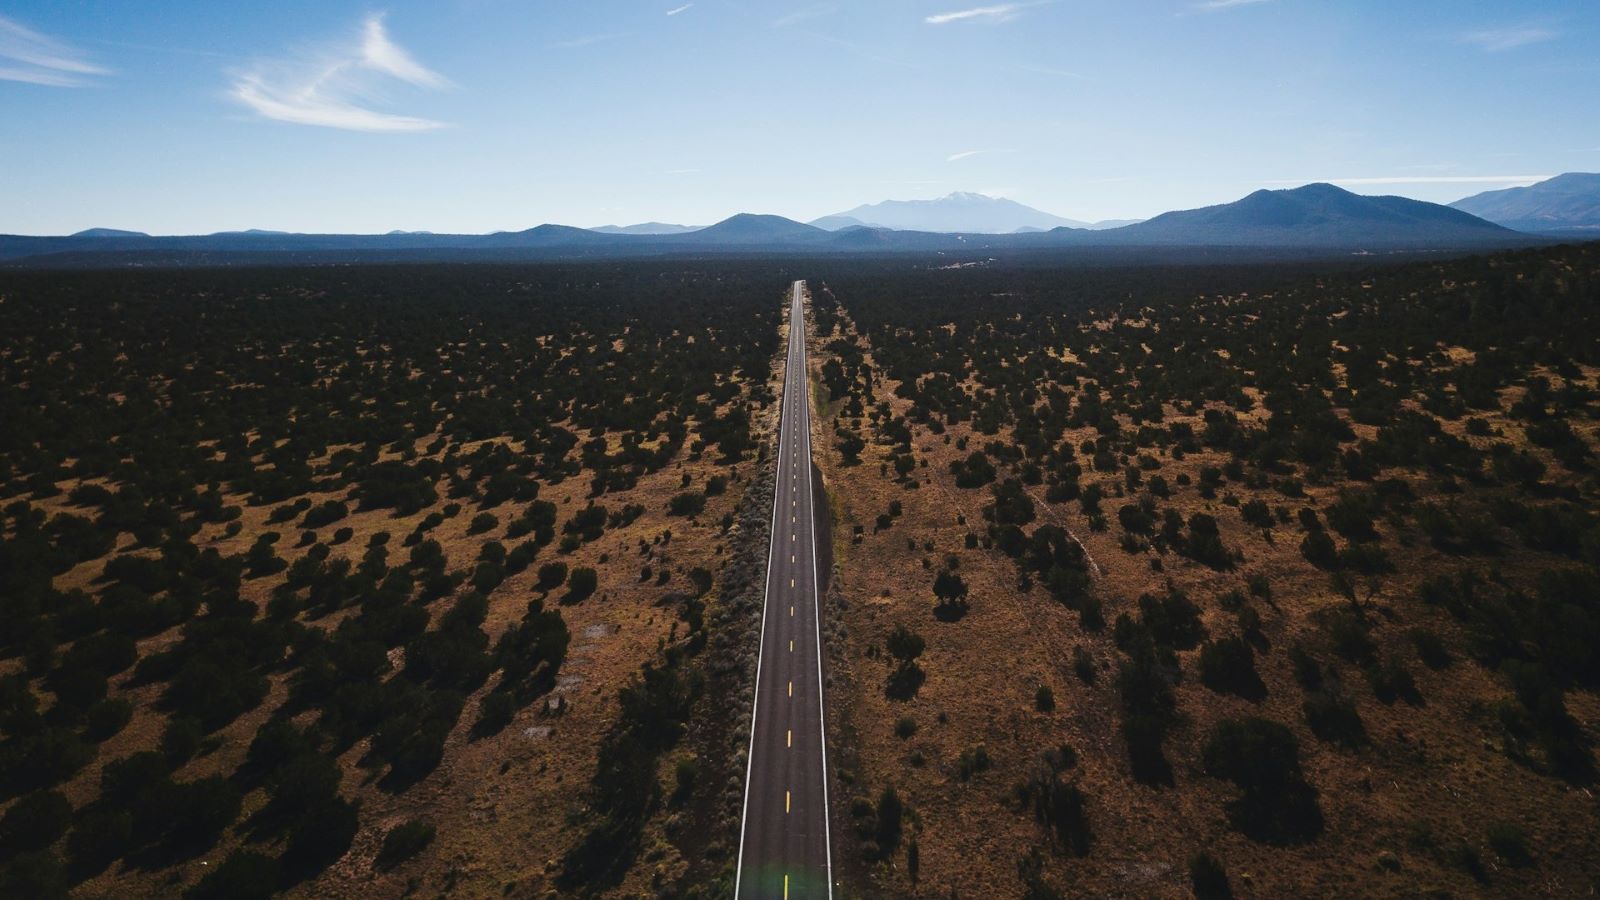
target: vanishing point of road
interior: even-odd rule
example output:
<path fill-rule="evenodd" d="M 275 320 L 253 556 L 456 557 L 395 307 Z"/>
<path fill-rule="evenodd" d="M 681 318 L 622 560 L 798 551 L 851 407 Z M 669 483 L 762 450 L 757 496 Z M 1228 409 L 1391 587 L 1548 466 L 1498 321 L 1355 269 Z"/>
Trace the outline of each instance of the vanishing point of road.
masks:
<path fill-rule="evenodd" d="M 735 898 L 829 898 L 832 894 L 821 661 L 819 583 L 816 560 L 804 315 L 802 304 L 803 280 L 792 284 L 789 308 L 789 338 L 781 409 L 770 550 L 763 610 L 742 825 L 735 886 Z"/>

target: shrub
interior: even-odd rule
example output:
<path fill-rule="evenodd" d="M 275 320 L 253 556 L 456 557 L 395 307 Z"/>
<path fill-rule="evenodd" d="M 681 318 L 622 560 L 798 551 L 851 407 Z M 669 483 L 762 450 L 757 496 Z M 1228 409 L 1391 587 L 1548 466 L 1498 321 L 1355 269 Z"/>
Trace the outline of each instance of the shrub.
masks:
<path fill-rule="evenodd" d="M 989 770 L 992 766 L 992 760 L 985 746 L 981 744 L 962 751 L 958 758 L 957 765 L 958 776 L 964 781 L 969 780 L 972 776 Z"/>
<path fill-rule="evenodd" d="M 548 591 L 560 586 L 567 580 L 568 572 L 568 565 L 563 562 L 556 561 L 541 565 L 538 571 L 536 586 L 539 590 Z"/>
<path fill-rule="evenodd" d="M 1363 722 L 1353 702 L 1342 695 L 1331 691 L 1314 690 L 1307 694 L 1303 707 L 1310 729 L 1318 739 L 1352 749 L 1359 748 L 1368 742 Z"/>
<path fill-rule="evenodd" d="M 902 625 L 897 625 L 885 640 L 885 647 L 892 656 L 903 663 L 911 662 L 922 654 L 926 646 L 924 638 Z"/>
<path fill-rule="evenodd" d="M 0 868 L 0 896 L 23 898 L 67 898 L 70 881 L 67 870 L 55 854 L 45 850 L 22 853 Z"/>
<path fill-rule="evenodd" d="M 1240 508 L 1240 512 L 1243 519 L 1247 523 L 1263 529 L 1273 527 L 1274 519 L 1270 509 L 1264 501 L 1258 498 L 1245 502 Z"/>
<path fill-rule="evenodd" d="M 290 832 L 287 845 L 279 861 L 285 878 L 298 881 L 315 876 L 344 855 L 352 843 L 359 824 L 356 806 L 337 796 L 304 815 Z"/>
<path fill-rule="evenodd" d="M 1229 818 L 1235 828 L 1255 840 L 1276 844 L 1298 844 L 1312 839 L 1322 832 L 1323 820 L 1315 790 L 1304 781 L 1298 757 L 1298 744 L 1292 732 L 1280 723 L 1258 717 L 1239 720 L 1223 720 L 1216 725 L 1201 754 L 1208 775 L 1231 781 L 1242 790 L 1241 796 L 1229 804 Z"/>
<path fill-rule="evenodd" d="M 1419 625 L 1410 630 L 1410 636 L 1421 661 L 1430 668 L 1437 670 L 1448 667 L 1453 660 L 1442 640 L 1436 633 Z"/>
<path fill-rule="evenodd" d="M 329 500 L 308 509 L 300 526 L 307 529 L 316 529 L 324 527 L 348 516 L 348 507 L 344 503 L 337 500 Z"/>
<path fill-rule="evenodd" d="M 67 830 L 70 824 L 73 810 L 71 805 L 62 794 L 53 789 L 27 795 L 12 805 L 0 819 L 0 859 L 14 852 L 41 850 L 55 843 Z"/>
<path fill-rule="evenodd" d="M 1206 852 L 1200 852 L 1190 858 L 1189 865 L 1191 885 L 1197 900 L 1230 900 L 1234 896 L 1226 873 L 1220 862 Z"/>
<path fill-rule="evenodd" d="M 904 810 L 902 802 L 892 786 L 884 788 L 879 798 L 876 809 L 877 814 L 876 841 L 882 854 L 887 855 L 897 848 L 902 835 Z"/>
<path fill-rule="evenodd" d="M 480 703 L 479 717 L 473 728 L 473 735 L 479 737 L 491 736 L 500 732 L 511 722 L 517 708 L 515 698 L 510 692 L 502 689 L 489 692 Z"/>
<path fill-rule="evenodd" d="M 563 602 L 573 603 L 582 601 L 592 595 L 598 587 L 598 576 L 595 569 L 588 567 L 579 567 L 572 570 L 567 579 L 567 586 L 568 592 Z"/>
<path fill-rule="evenodd" d="M 685 492 L 674 495 L 668 502 L 668 514 L 672 516 L 679 516 L 690 517 L 698 515 L 703 511 L 706 504 L 706 494 L 699 492 Z"/>
<path fill-rule="evenodd" d="M 205 735 L 203 727 L 198 721 L 190 717 L 178 716 L 170 720 L 164 729 L 159 744 L 159 750 L 170 766 L 176 768 L 189 760 L 198 752 Z"/>
<path fill-rule="evenodd" d="M 1496 822 L 1489 825 L 1487 831 L 1487 841 L 1492 850 L 1511 867 L 1525 867 L 1532 864 L 1533 858 L 1528 845 L 1526 834 L 1518 825 L 1506 822 Z"/>
<path fill-rule="evenodd" d="M 386 834 L 374 862 L 374 867 L 382 871 L 391 870 L 401 863 L 414 857 L 429 845 L 435 837 L 436 830 L 432 824 L 419 819 L 414 819 L 390 829 Z"/>
<path fill-rule="evenodd" d="M 473 517 L 467 530 L 468 534 L 475 535 L 487 532 L 495 528 L 498 524 L 498 518 L 491 513 L 483 512 Z"/>
<path fill-rule="evenodd" d="M 1337 547 L 1327 532 L 1319 528 L 1308 531 L 1300 546 L 1300 550 L 1304 558 L 1313 565 L 1321 569 L 1330 570 L 1336 568 L 1339 563 Z"/>
<path fill-rule="evenodd" d="M 280 871 L 277 860 L 257 852 L 240 849 L 233 852 L 219 865 L 183 895 L 186 900 L 266 900 L 277 893 Z"/>
<path fill-rule="evenodd" d="M 133 712 L 131 704 L 125 698 L 104 698 L 90 707 L 86 714 L 84 736 L 95 741 L 103 741 L 121 731 L 131 720 Z"/>
<path fill-rule="evenodd" d="M 1054 710 L 1056 706 L 1052 690 L 1048 685 L 1040 685 L 1036 691 L 1035 700 L 1035 706 L 1038 711 L 1043 712 L 1050 712 Z"/>
<path fill-rule="evenodd" d="M 917 723 L 913 718 L 906 716 L 898 719 L 894 730 L 897 737 L 901 739 L 907 739 L 914 735 L 918 729 Z"/>
<path fill-rule="evenodd" d="M 1085 685 L 1091 685 L 1096 681 L 1097 669 L 1092 654 L 1084 647 L 1080 645 L 1073 648 L 1073 667 L 1076 675 Z"/>
<path fill-rule="evenodd" d="M 1202 646 L 1199 658 L 1200 681 L 1207 687 L 1220 693 L 1232 693 L 1256 703 L 1266 697 L 1266 687 L 1255 670 L 1253 649 L 1242 638 L 1234 636 L 1208 642 Z"/>
<path fill-rule="evenodd" d="M 91 807 L 78 818 L 68 836 L 66 848 L 74 872 L 86 877 L 97 874 L 113 861 L 126 853 L 132 843 L 133 821 L 131 813 L 124 809 L 96 808 Z"/>

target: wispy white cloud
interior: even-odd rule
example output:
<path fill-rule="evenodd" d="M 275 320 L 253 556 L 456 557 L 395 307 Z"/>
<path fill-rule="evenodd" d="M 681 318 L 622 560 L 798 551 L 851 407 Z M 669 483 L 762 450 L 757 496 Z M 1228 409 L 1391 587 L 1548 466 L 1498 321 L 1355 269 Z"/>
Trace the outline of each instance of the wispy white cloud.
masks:
<path fill-rule="evenodd" d="M 804 21 L 821 17 L 835 12 L 839 9 L 837 3 L 821 3 L 795 10 L 773 21 L 772 26 L 776 28 L 788 27 Z"/>
<path fill-rule="evenodd" d="M 686 11 L 695 5 L 691 2 L 666 11 L 666 16 L 675 16 Z"/>
<path fill-rule="evenodd" d="M 1264 182 L 1270 185 L 1299 185 L 1318 182 L 1339 185 L 1364 186 L 1428 184 L 1504 184 L 1514 186 L 1526 186 L 1555 176 L 1544 174 L 1540 175 L 1439 176 L 1396 176 L 1339 178 L 1279 179 Z"/>
<path fill-rule="evenodd" d="M 1465 32 L 1456 37 L 1459 43 L 1477 47 L 1487 52 L 1502 52 L 1555 39 L 1560 33 L 1543 25 L 1525 23 L 1521 24 Z"/>
<path fill-rule="evenodd" d="M 416 132 L 444 127 L 445 122 L 384 112 L 372 108 L 382 97 L 382 88 L 389 79 L 432 90 L 449 86 L 447 79 L 419 64 L 407 51 L 389 39 L 382 14 L 367 17 L 356 39 L 328 46 L 299 58 L 265 63 L 235 75 L 230 95 L 265 118 L 292 123 L 370 132 Z"/>
<path fill-rule="evenodd" d="M 1272 0 L 1204 0 L 1206 1 L 1195 4 L 1194 8 L 1202 11 L 1213 12 L 1270 2 Z"/>
<path fill-rule="evenodd" d="M 0 14 L 0 80 L 13 81 L 54 87 L 74 87 L 89 84 L 93 77 L 110 74 L 109 70 L 91 62 L 83 52 L 30 29 L 13 19 Z"/>
<path fill-rule="evenodd" d="M 924 22 L 928 24 L 939 25 L 961 22 L 997 24 L 1011 21 L 1017 18 L 1025 8 L 1041 5 L 1038 1 L 1028 3 L 1007 3 L 969 8 L 926 16 Z"/>
<path fill-rule="evenodd" d="M 1014 152 L 1013 150 L 1007 149 L 975 149 L 955 153 L 948 156 L 945 162 L 955 162 L 981 155 L 988 154 L 1001 154 Z"/>

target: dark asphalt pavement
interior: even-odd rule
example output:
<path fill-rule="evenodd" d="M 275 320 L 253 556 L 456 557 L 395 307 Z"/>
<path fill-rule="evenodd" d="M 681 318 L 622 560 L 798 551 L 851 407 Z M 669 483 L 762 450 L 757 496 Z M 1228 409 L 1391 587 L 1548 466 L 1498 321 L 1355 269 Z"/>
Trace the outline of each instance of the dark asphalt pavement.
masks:
<path fill-rule="evenodd" d="M 790 330 L 782 406 L 772 530 L 736 886 L 736 898 L 820 898 L 832 896 L 818 597 L 812 494 L 808 388 L 802 304 L 803 281 L 792 285 L 789 314 Z"/>

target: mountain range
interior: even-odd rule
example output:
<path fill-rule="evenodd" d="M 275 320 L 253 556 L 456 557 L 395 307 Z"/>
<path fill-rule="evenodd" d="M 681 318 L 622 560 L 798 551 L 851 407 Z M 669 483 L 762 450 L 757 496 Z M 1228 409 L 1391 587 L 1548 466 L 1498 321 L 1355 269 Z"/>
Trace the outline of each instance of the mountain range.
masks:
<path fill-rule="evenodd" d="M 1536 232 L 1581 232 L 1600 233 L 1600 173 L 1567 173 L 1530 186 L 1485 192 L 1451 203 L 1451 207 L 1517 230 Z"/>
<path fill-rule="evenodd" d="M 1175 248 L 1316 254 L 1389 251 L 1460 250 L 1524 246 L 1560 238 L 1516 231 L 1461 209 L 1399 197 L 1361 196 L 1326 183 L 1290 189 L 1257 191 L 1237 201 L 1205 208 L 1165 213 L 1146 221 L 1106 228 L 1018 225 L 1006 232 L 944 232 L 828 222 L 832 229 L 772 215 L 740 214 L 701 229 L 655 223 L 592 230 L 549 223 L 521 231 L 486 234 L 437 234 L 426 232 L 354 235 L 246 231 L 190 236 L 153 236 L 137 232 L 98 228 L 63 237 L 0 236 L 0 262 L 15 266 L 209 265 L 402 261 L 495 261 L 728 254 L 853 254 L 920 253 L 968 255 L 1045 251 Z M 1582 188 L 1600 176 L 1563 176 L 1558 190 L 1518 194 L 1502 191 L 1460 201 L 1462 205 L 1501 195 L 1496 207 L 1517 215 L 1516 222 L 1586 222 Z M 979 195 L 954 195 L 940 200 L 860 207 L 899 216 L 925 215 L 962 206 L 995 215 L 983 221 L 997 228 L 1014 222 L 1029 207 Z"/>
<path fill-rule="evenodd" d="M 1103 223 L 1090 223 L 1052 215 L 1009 199 L 968 192 L 956 192 L 931 200 L 887 201 L 866 205 L 813 220 L 808 224 L 831 231 L 852 227 L 885 228 L 895 230 L 942 233 L 993 234 L 1044 231 L 1056 228 L 1095 229 L 1129 224 L 1131 220 Z"/>

